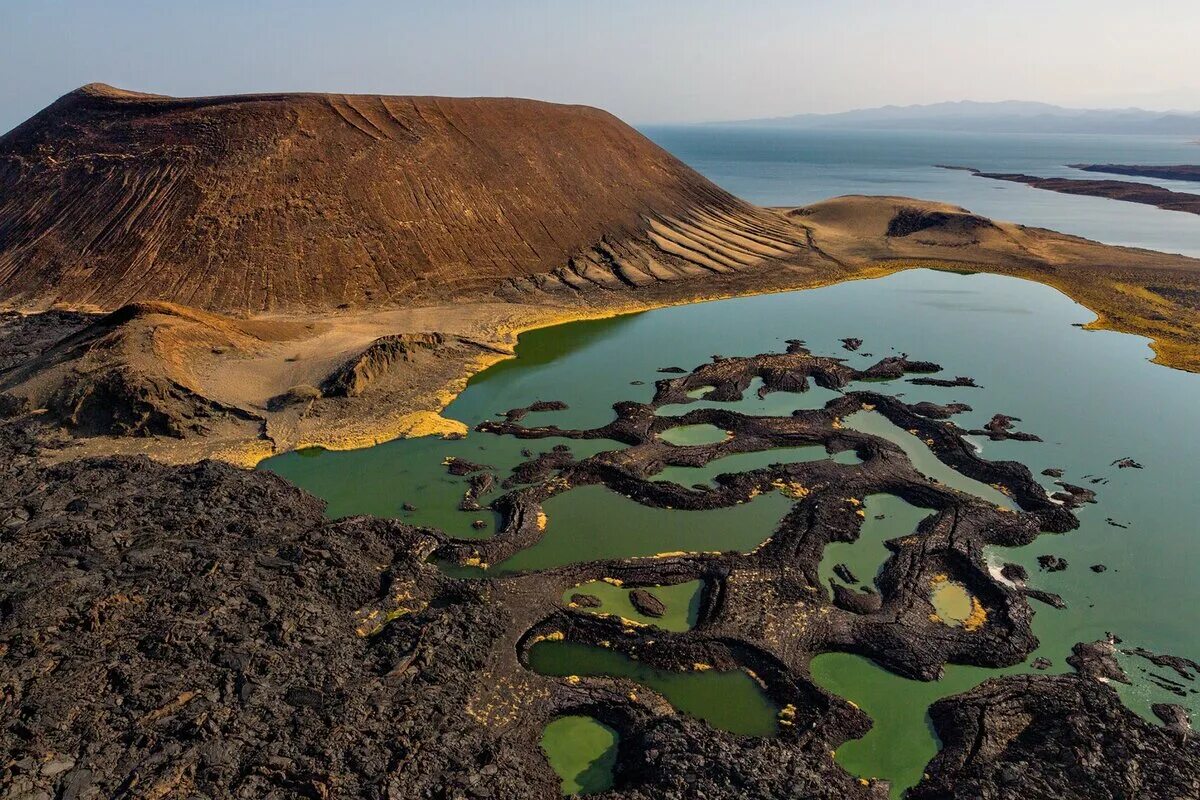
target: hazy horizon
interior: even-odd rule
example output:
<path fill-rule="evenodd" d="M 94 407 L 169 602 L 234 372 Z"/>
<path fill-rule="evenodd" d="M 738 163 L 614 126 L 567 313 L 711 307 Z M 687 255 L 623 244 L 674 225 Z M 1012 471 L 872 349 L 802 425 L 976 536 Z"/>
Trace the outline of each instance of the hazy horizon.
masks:
<path fill-rule="evenodd" d="M 432 5 L 375 1 L 346 4 L 268 0 L 253 5 L 217 0 L 205 4 L 7 0 L 0 9 L 0 67 L 9 78 L 0 89 L 0 131 L 7 131 L 69 90 L 95 80 L 134 90 L 182 96 L 279 91 L 311 91 L 525 97 L 600 106 L 635 124 L 737 120 L 953 101 L 1037 101 L 1070 107 L 1200 111 L 1200 50 L 1191 42 L 1200 26 L 1200 3 L 1166 0 L 1154 11 L 1133 12 L 1115 0 L 989 3 L 971 0 L 952 6 L 927 0 L 892 7 L 855 0 L 832 7 L 820 3 L 761 0 L 735 5 L 715 0 L 585 3 L 524 0 L 503 4 L 458 0 Z"/>

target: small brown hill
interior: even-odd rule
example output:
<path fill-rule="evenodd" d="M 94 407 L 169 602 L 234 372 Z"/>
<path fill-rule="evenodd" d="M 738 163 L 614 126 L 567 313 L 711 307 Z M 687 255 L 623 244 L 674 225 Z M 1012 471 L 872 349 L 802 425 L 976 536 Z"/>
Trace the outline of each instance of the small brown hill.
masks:
<path fill-rule="evenodd" d="M 302 94 L 175 99 L 92 84 L 71 92 L 0 138 L 0 305 L 38 309 L 55 304 L 108 310 L 141 300 L 165 300 L 214 311 L 239 313 L 318 311 L 342 306 L 384 306 L 510 289 L 616 288 L 732 271 L 787 252 L 795 245 L 778 217 L 734 198 L 605 111 L 526 100 Z"/>
<path fill-rule="evenodd" d="M 229 351 L 245 357 L 293 334 L 295 323 L 243 322 L 165 302 L 147 302 L 127 306 L 101 318 L 48 348 L 40 355 L 0 375 L 0 390 L 31 408 L 46 408 L 57 421 L 80 434 L 168 435 L 177 437 L 206 431 L 226 418 L 250 419 L 253 413 L 205 397 L 191 368 L 204 356 Z"/>

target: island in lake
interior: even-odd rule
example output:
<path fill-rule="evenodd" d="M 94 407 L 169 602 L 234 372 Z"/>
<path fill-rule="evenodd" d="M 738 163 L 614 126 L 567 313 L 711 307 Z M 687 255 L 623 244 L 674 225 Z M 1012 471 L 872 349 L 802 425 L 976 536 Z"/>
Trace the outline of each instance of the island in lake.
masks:
<path fill-rule="evenodd" d="M 1017 173 L 984 172 L 973 168 L 947 166 L 943 168 L 968 171 L 977 177 L 1025 184 L 1035 188 L 1063 193 L 1105 198 L 1150 205 L 1166 210 L 1200 214 L 1200 194 L 1176 191 L 1152 184 L 1119 180 L 1092 180 L 1056 177 L 1042 177 Z M 1197 167 L 1148 168 L 1093 165 L 1071 165 L 1076 168 L 1087 171 L 1193 180 Z M 1181 178 L 1182 174 L 1194 176 L 1189 178 Z"/>
<path fill-rule="evenodd" d="M 1072 168 L 1079 169 L 1084 171 L 1168 179 L 1186 181 L 1200 181 L 1200 165 L 1139 165 L 1117 164 L 1070 164 Z"/>
<path fill-rule="evenodd" d="M 954 205 L 900 197 L 844 196 L 796 208 L 759 208 L 725 191 L 605 111 L 525 100 L 311 94 L 173 98 L 90 84 L 66 95 L 0 139 L 0 656 L 5 666 L 4 782 L 12 796 L 554 797 L 581 792 L 621 798 L 1188 797 L 1200 786 L 1200 746 L 1190 729 L 1200 663 L 1099 630 L 1085 606 L 1106 584 L 1047 586 L 1038 573 L 1106 579 L 1065 540 L 1147 455 L 1087 449 L 1122 425 L 1144 442 L 1161 431 L 1148 411 L 1142 428 L 1098 404 L 1085 429 L 1045 430 L 993 398 L 1067 391 L 1072 368 L 1103 376 L 1112 394 L 1135 369 L 1200 371 L 1200 261 L 993 220 Z M 1011 352 L 972 332 L 971 315 L 1038 315 L 1044 295 L 957 307 L 945 279 L 1045 283 L 1097 313 L 1091 328 L 1147 337 L 1161 366 L 1150 367 L 1111 345 L 1061 364 L 1049 339 L 1021 339 Z M 936 346 L 1023 368 L 1030 384 L 1007 388 L 908 346 L 901 321 L 942 314 Z M 929 688 L 892 720 L 851 699 L 893 680 Z M 828 319 L 769 302 L 790 297 L 868 286 Z M 1050 442 L 1073 463 L 1033 470 L 1020 449 Z M 1125 510 L 1163 507 L 1148 487 Z M 1158 692 L 1141 704 L 1117 688 L 1136 684 Z"/>

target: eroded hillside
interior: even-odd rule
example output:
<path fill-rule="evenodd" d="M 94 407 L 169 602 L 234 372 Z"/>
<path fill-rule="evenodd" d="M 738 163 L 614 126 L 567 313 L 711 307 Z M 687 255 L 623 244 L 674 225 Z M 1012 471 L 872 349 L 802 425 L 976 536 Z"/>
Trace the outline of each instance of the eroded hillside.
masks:
<path fill-rule="evenodd" d="M 619 287 L 731 271 L 793 250 L 789 229 L 775 214 L 752 207 L 717 187 L 616 118 L 598 109 L 525 100 L 302 94 L 181 99 L 133 93 L 93 83 L 70 93 L 0 139 L 0 303 L 29 308 L 61 304 L 109 310 L 137 300 L 166 300 L 215 311 L 242 313 L 320 311 L 348 305 L 377 307 L 521 286 L 533 275 L 536 285 Z"/>

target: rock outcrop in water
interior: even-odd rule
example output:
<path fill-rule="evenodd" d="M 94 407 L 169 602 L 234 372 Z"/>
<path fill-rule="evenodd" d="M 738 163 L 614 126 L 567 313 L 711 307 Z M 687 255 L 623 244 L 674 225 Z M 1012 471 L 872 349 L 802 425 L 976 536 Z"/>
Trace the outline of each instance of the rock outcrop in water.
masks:
<path fill-rule="evenodd" d="M 648 591 L 641 589 L 634 589 L 629 594 L 629 600 L 633 607 L 641 614 L 648 617 L 657 618 L 662 617 L 666 610 L 665 604 L 658 598 Z"/>
<path fill-rule="evenodd" d="M 1173 180 L 1190 181 L 1200 181 L 1200 165 L 1140 165 L 1118 164 L 1069 164 L 1070 167 L 1084 171 L 1147 177 L 1155 177 Z"/>
<path fill-rule="evenodd" d="M 595 430 L 528 427 L 506 421 L 482 423 L 479 430 L 531 439 L 550 437 L 614 439 L 630 446 L 576 462 L 568 457 L 536 459 L 519 471 L 521 482 L 536 482 L 503 495 L 492 506 L 504 516 L 503 526 L 488 541 L 450 542 L 438 551 L 444 558 L 495 565 L 541 539 L 544 501 L 578 486 L 599 483 L 642 504 L 664 508 L 702 510 L 750 502 L 761 493 L 780 490 L 796 500 L 796 506 L 761 547 L 749 554 L 678 555 L 684 563 L 670 567 L 675 581 L 681 568 L 699 578 L 721 566 L 721 611 L 703 626 L 724 637 L 767 649 L 796 671 L 805 670 L 803 656 L 831 650 L 860 651 L 902 675 L 933 680 L 946 662 L 999 666 L 1018 663 L 1035 645 L 1024 595 L 992 579 L 980 556 L 983 546 L 1027 544 L 1042 530 L 1066 531 L 1079 524 L 1065 509 L 1051 502 L 1026 468 L 1014 462 L 990 462 L 978 458 L 955 425 L 924 417 L 894 398 L 870 392 L 849 392 L 820 409 L 779 417 L 748 416 L 718 408 L 704 408 L 670 417 L 654 413 L 663 404 L 693 402 L 687 392 L 710 385 L 706 400 L 738 400 L 756 377 L 764 382 L 763 391 L 804 391 L 810 382 L 832 389 L 866 377 L 937 371 L 937 364 L 892 357 L 859 371 L 838 360 L 799 352 L 717 360 L 681 377 L 660 380 L 652 404 L 617 403 L 615 421 Z M 916 534 L 889 543 L 895 553 L 877 578 L 878 595 L 861 597 L 836 587 L 831 599 L 817 578 L 816 565 L 829 541 L 853 541 L 862 522 L 861 499 L 884 490 L 939 513 Z M 1002 510 L 929 481 L 913 469 L 896 444 L 845 427 L 840 420 L 863 409 L 875 411 L 924 440 L 939 457 L 972 478 L 1005 487 L 1023 511 Z M 716 488 L 699 490 L 648 479 L 666 466 L 701 466 L 723 456 L 802 444 L 823 445 L 829 453 L 856 450 L 862 465 L 842 465 L 828 460 L 776 465 L 751 472 L 718 476 Z M 970 620 L 960 628 L 944 624 L 935 616 L 930 587 L 948 576 L 968 588 L 974 605 Z M 657 436 L 670 426 L 712 424 L 732 434 L 724 442 L 674 447 Z M 601 574 L 653 584 L 661 564 L 673 564 L 675 553 L 606 566 Z M 671 656 L 662 634 L 655 636 L 665 667 L 715 656 L 702 650 Z M 619 649 L 636 639 L 607 635 Z M 656 663 L 643 645 L 638 659 Z M 568 623 L 556 618 L 548 624 L 560 629 Z M 584 632 L 581 640 L 594 642 L 596 634 Z"/>

